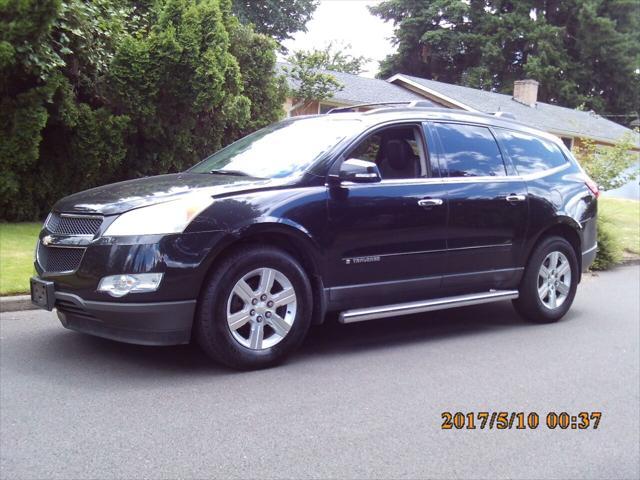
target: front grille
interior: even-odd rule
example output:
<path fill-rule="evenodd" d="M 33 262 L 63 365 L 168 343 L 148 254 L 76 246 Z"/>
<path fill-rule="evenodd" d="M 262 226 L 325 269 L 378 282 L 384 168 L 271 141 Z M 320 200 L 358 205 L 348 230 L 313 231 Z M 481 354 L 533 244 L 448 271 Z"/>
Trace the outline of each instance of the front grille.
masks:
<path fill-rule="evenodd" d="M 103 219 L 102 217 L 78 215 L 58 214 L 52 212 L 46 224 L 46 228 L 53 234 L 68 235 L 95 235 L 98 231 L 102 223 Z"/>
<path fill-rule="evenodd" d="M 41 268 L 46 272 L 60 272 L 75 271 L 79 266 L 83 256 L 85 248 L 46 247 L 41 244 L 38 247 L 38 262 Z"/>

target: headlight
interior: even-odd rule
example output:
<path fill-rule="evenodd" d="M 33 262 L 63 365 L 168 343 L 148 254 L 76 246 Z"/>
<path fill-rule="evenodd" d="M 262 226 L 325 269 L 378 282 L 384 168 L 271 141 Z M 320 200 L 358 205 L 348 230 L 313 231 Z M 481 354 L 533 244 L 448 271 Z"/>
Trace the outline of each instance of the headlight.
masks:
<path fill-rule="evenodd" d="M 212 203 L 213 199 L 208 196 L 197 195 L 186 198 L 132 210 L 121 215 L 109 226 L 103 235 L 112 236 L 146 235 L 176 233 L 181 233 L 195 217 Z"/>

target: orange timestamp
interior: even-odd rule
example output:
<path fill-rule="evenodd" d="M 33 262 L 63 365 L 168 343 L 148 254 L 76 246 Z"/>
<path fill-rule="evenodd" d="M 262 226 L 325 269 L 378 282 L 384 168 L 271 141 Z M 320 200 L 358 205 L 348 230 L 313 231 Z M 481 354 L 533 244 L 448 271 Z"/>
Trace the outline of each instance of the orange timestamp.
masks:
<path fill-rule="evenodd" d="M 441 414 L 442 421 L 441 429 L 448 430 L 455 429 L 459 430 L 464 429 L 470 430 L 479 429 L 495 429 L 499 430 L 512 429 L 522 430 L 529 429 L 537 429 L 540 424 L 540 415 L 536 412 L 491 412 L 487 411 L 471 412 L 450 412 L 446 411 Z M 603 412 L 597 411 L 587 412 L 585 411 L 573 414 L 564 411 L 559 413 L 555 412 L 548 412 L 544 417 L 543 425 L 550 429 L 573 430 L 598 429 Z"/>

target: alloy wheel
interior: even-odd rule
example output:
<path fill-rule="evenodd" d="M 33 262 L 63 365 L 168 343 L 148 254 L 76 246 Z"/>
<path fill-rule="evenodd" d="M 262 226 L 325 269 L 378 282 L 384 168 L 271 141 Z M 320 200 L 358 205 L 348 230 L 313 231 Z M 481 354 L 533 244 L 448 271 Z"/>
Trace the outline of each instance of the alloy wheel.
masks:
<path fill-rule="evenodd" d="M 227 302 L 227 323 L 234 339 L 247 348 L 255 350 L 261 350 L 270 348 L 282 341 L 287 335 L 291 329 L 296 316 L 297 298 L 295 290 L 290 280 L 280 271 L 270 268 L 259 268 L 248 273 L 235 283 Z"/>
<path fill-rule="evenodd" d="M 538 289 L 538 295 L 543 305 L 549 309 L 555 309 L 561 306 L 565 301 L 569 294 L 571 286 L 571 267 L 568 259 L 565 254 L 559 251 L 553 251 L 546 256 L 539 269 L 537 285 Z"/>

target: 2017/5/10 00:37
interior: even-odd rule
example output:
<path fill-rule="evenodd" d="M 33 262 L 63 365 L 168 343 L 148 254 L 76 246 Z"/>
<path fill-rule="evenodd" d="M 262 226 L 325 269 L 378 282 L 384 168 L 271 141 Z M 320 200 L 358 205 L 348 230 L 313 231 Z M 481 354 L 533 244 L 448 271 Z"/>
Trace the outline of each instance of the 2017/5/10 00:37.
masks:
<path fill-rule="evenodd" d="M 536 429 L 540 424 L 540 415 L 535 412 L 493 412 L 484 411 L 467 413 L 457 412 L 444 412 L 440 415 L 443 421 L 441 429 L 495 429 L 501 430 L 508 429 Z M 550 429 L 576 429 L 583 430 L 591 428 L 595 430 L 599 425 L 602 415 L 600 411 L 588 412 L 583 411 L 575 415 L 565 412 L 558 413 L 550 411 L 546 416 L 545 424 Z"/>

